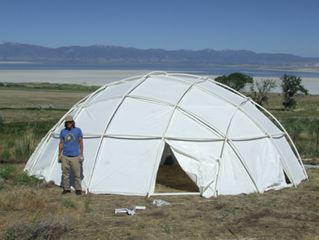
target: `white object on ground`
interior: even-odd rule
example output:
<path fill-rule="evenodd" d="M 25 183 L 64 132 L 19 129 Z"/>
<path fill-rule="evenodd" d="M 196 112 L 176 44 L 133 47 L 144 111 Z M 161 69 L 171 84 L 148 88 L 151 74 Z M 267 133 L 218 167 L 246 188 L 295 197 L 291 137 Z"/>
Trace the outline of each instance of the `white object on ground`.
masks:
<path fill-rule="evenodd" d="M 131 216 L 135 215 L 135 209 L 123 208 L 117 208 L 119 209 L 115 209 L 114 213 L 117 215 L 119 215 L 126 214 Z"/>
<path fill-rule="evenodd" d="M 170 203 L 164 200 L 160 199 L 156 199 L 154 200 L 153 200 L 152 204 L 158 207 L 166 206 L 170 205 Z"/>
<path fill-rule="evenodd" d="M 138 210 L 144 210 L 147 208 L 144 206 L 136 206 L 133 208 L 119 208 L 115 209 L 114 213 L 117 215 L 126 214 L 131 216 L 135 215 L 137 209 Z"/>
<path fill-rule="evenodd" d="M 145 210 L 147 208 L 144 206 L 135 206 L 135 208 L 133 209 L 138 210 Z"/>

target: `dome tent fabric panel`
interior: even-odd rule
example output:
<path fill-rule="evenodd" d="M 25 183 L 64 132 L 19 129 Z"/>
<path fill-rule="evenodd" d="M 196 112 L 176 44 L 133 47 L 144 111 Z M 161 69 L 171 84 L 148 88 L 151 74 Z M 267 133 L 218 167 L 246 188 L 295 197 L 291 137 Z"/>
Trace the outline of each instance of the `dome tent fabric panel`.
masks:
<path fill-rule="evenodd" d="M 248 141 L 234 141 L 233 143 L 237 150 L 242 156 L 244 161 L 252 176 L 259 190 L 263 191 L 270 186 L 281 186 L 286 185 L 283 167 L 281 166 L 280 156 L 268 138 L 259 139 Z M 254 140 L 253 147 L 251 145 Z"/>
<path fill-rule="evenodd" d="M 223 101 L 224 102 L 229 103 L 235 106 L 238 106 L 245 98 L 235 93 L 234 92 L 219 86 L 214 82 L 212 82 L 209 78 L 208 80 L 199 84 L 198 85 L 197 87 L 202 91 L 206 92 L 206 93 L 215 97 Z"/>
<path fill-rule="evenodd" d="M 134 86 L 136 85 L 138 80 L 133 80 L 135 81 L 123 82 L 119 82 L 116 84 L 111 85 L 106 87 L 105 88 L 104 90 L 99 92 L 98 94 L 94 95 L 94 97 L 87 102 L 86 105 L 92 105 L 99 102 L 103 102 L 111 99 L 118 98 L 122 98 L 123 95 L 130 89 Z"/>
<path fill-rule="evenodd" d="M 193 114 L 203 120 L 207 122 L 211 125 L 217 130 L 223 133 L 225 133 L 228 126 L 227 119 L 230 119 L 233 113 L 236 109 L 235 107 L 222 100 L 217 97 L 208 94 L 194 87 L 183 99 L 180 104 L 180 107 L 186 111 Z"/>
<path fill-rule="evenodd" d="M 257 192 L 288 186 L 284 180 L 284 171 L 295 186 L 307 177 L 298 154 L 296 156 L 288 142 L 289 136 L 283 128 L 279 128 L 260 111 L 252 100 L 233 90 L 204 76 L 199 76 L 171 73 L 156 72 L 141 76 L 137 76 L 114 83 L 107 84 L 80 101 L 69 111 L 74 117 L 77 125 L 82 128 L 84 135 L 84 149 L 85 159 L 83 167 L 84 174 L 83 189 L 90 192 L 135 195 L 154 195 L 156 176 L 165 142 L 170 145 L 178 162 L 191 179 L 196 183 L 202 196 L 208 197 L 220 194 L 235 194 Z M 64 124 L 62 118 L 42 140 L 30 158 L 25 168 L 28 174 L 43 178 L 47 181 L 54 181 L 58 186 L 60 183 L 61 171 L 56 161 L 57 155 L 58 135 Z"/>
<path fill-rule="evenodd" d="M 174 113 L 174 114 L 166 132 L 166 138 L 172 139 L 199 140 L 224 140 L 220 136 L 215 133 L 214 131 L 195 119 L 191 118 L 193 117 L 189 115 L 187 115 L 181 111 L 177 110 Z"/>
<path fill-rule="evenodd" d="M 126 98 L 122 104 L 121 108 L 117 112 L 114 117 L 106 133 L 111 135 L 115 135 L 148 136 L 162 136 L 162 134 L 165 129 L 173 110 L 173 108 L 171 107 L 138 100 L 129 98 Z"/>
<path fill-rule="evenodd" d="M 184 82 L 178 81 L 172 78 L 166 77 L 153 77 L 155 78 L 150 78 L 143 82 L 140 86 L 130 93 L 130 96 L 140 96 L 152 99 L 156 99 L 163 102 L 168 103 L 173 105 L 177 103 L 181 96 L 182 96 L 189 86 L 189 85 Z M 150 89 L 157 89 L 157 91 L 150 91 Z"/>
<path fill-rule="evenodd" d="M 47 181 L 51 181 L 48 178 L 50 174 L 51 170 L 51 166 L 55 159 L 56 162 L 58 151 L 57 147 L 59 143 L 59 139 L 53 137 L 44 142 L 43 146 L 39 154 L 33 163 L 33 166 L 31 166 L 34 170 L 33 175 L 38 176 L 39 176 Z"/>
<path fill-rule="evenodd" d="M 244 193 L 248 193 L 259 192 L 259 191 L 251 174 L 247 169 L 243 161 L 243 160 L 233 148 L 229 146 L 230 145 L 225 143 L 222 157 L 220 160 L 220 164 L 218 173 L 218 177 L 216 181 L 216 190 L 217 194 L 222 195 L 234 195 Z"/>
<path fill-rule="evenodd" d="M 95 193 L 108 193 L 113 194 L 136 195 L 146 196 L 150 190 L 150 185 L 153 175 L 154 167 L 159 160 L 164 146 L 163 141 L 159 140 L 136 140 L 114 139 L 110 138 L 104 140 L 94 167 L 89 185 L 90 192 Z"/>
<path fill-rule="evenodd" d="M 199 189 L 201 195 L 205 197 L 210 197 L 215 195 L 214 187 L 216 180 L 218 169 L 219 154 L 220 154 L 223 142 L 219 141 L 215 142 L 194 142 L 172 141 L 167 141 L 171 148 L 180 166 L 193 181 Z"/>
<path fill-rule="evenodd" d="M 251 118 L 252 118 L 259 123 L 268 134 L 273 135 L 283 135 L 283 131 L 282 131 L 268 118 L 252 103 L 250 102 L 245 103 L 241 108 L 243 112 Z"/>
<path fill-rule="evenodd" d="M 281 158 L 283 158 L 287 165 L 287 167 L 289 171 L 287 174 L 291 176 L 293 179 L 294 184 L 298 184 L 307 177 L 307 176 L 303 170 L 303 168 L 299 163 L 295 155 L 286 139 L 283 137 L 274 140 L 277 145 L 280 150 L 281 154 L 282 152 Z"/>
<path fill-rule="evenodd" d="M 247 138 L 245 139 L 253 138 L 264 137 L 265 135 L 261 129 L 257 127 L 254 123 L 247 115 L 240 111 L 236 111 L 232 117 L 230 121 L 228 126 L 229 128 L 227 132 L 228 137 L 232 139 Z"/>
<path fill-rule="evenodd" d="M 111 99 L 111 100 L 100 102 L 86 106 L 84 106 L 79 116 L 75 119 L 76 121 L 76 125 L 79 126 L 85 126 L 85 129 L 86 135 L 100 135 L 106 125 L 106 120 L 110 118 L 112 114 L 115 107 L 119 104 L 120 100 L 121 99 Z M 100 120 L 103 119 L 103 121 Z"/>

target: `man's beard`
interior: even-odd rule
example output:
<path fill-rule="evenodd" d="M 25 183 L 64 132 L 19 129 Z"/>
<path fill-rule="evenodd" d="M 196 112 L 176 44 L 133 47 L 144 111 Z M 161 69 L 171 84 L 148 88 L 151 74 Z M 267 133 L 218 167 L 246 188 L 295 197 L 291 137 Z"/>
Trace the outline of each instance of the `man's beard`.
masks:
<path fill-rule="evenodd" d="M 66 129 L 70 131 L 73 127 L 73 123 L 69 128 L 67 125 Z"/>

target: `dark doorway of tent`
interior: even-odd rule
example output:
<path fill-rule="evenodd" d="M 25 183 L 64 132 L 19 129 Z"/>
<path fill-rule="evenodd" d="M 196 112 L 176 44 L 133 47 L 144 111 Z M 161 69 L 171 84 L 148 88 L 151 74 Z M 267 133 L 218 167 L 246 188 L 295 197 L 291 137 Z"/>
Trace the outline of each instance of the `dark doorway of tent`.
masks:
<path fill-rule="evenodd" d="M 196 185 L 183 170 L 179 164 L 170 146 L 166 142 L 165 145 L 162 156 L 159 168 L 157 174 L 154 195 L 188 195 L 190 194 L 199 195 L 199 190 Z"/>

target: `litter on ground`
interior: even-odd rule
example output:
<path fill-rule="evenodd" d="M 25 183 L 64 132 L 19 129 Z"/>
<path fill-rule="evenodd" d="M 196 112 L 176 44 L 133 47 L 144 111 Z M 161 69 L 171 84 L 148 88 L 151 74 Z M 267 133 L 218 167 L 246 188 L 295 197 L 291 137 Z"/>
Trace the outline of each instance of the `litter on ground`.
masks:
<path fill-rule="evenodd" d="M 156 199 L 151 203 L 154 205 L 158 207 L 166 206 L 170 205 L 170 203 L 164 200 L 160 199 Z"/>
<path fill-rule="evenodd" d="M 132 216 L 136 214 L 136 210 L 144 210 L 147 208 L 144 206 L 136 206 L 132 208 L 119 208 L 115 209 L 115 212 L 114 210 L 115 215 L 122 215 L 126 214 Z"/>

